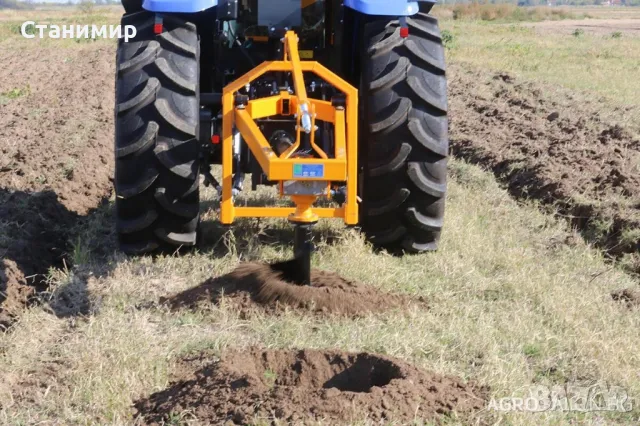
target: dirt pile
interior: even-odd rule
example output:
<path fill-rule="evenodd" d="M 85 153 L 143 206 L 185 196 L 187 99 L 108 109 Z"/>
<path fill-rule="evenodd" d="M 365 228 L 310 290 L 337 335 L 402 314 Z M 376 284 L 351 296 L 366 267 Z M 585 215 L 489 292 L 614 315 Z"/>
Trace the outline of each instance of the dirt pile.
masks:
<path fill-rule="evenodd" d="M 137 417 L 150 424 L 163 424 L 172 415 L 188 412 L 204 424 L 246 424 L 258 419 L 277 419 L 289 423 L 323 419 L 329 424 L 341 424 L 364 419 L 377 422 L 393 419 L 394 421 L 435 420 L 455 413 L 465 419 L 485 405 L 487 390 L 452 377 L 447 377 L 420 370 L 400 360 L 366 353 L 350 353 L 309 350 L 264 350 L 252 348 L 245 351 L 230 351 L 217 361 L 203 355 L 185 361 L 170 387 L 136 403 Z"/>
<path fill-rule="evenodd" d="M 0 262 L 0 305 L 2 308 L 0 311 L 0 331 L 6 329 L 20 313 L 27 304 L 35 292 L 33 287 L 28 286 L 24 275 L 13 261 L 5 259 Z"/>
<path fill-rule="evenodd" d="M 266 309 L 270 311 L 276 311 L 287 306 L 317 312 L 348 315 L 353 316 L 370 312 L 377 312 L 406 306 L 413 301 L 405 296 L 381 293 L 371 286 L 346 279 L 330 271 L 312 270 L 310 286 L 302 286 L 290 283 L 285 273 L 275 270 L 269 265 L 261 263 L 244 263 L 228 274 L 210 279 L 191 289 L 160 301 L 167 304 L 173 309 L 184 307 L 193 307 L 200 302 L 211 300 L 217 304 L 222 295 L 231 299 L 232 303 L 238 306 L 241 311 L 246 314 L 255 309 Z M 412 302 L 424 304 L 423 300 L 419 299 Z"/>
<path fill-rule="evenodd" d="M 558 209 L 572 219 L 574 225 L 581 229 L 588 240 L 597 244 L 613 255 L 634 252 L 640 249 L 640 243 L 631 231 L 640 227 L 640 175 L 637 168 L 640 163 L 640 141 L 630 128 L 626 128 L 602 118 L 601 105 L 593 105 L 567 95 L 550 94 L 549 88 L 533 83 L 519 83 L 515 77 L 504 73 L 488 75 L 455 64 L 450 69 L 450 84 L 451 140 L 452 152 L 457 156 L 488 167 L 507 184 L 509 190 L 514 196 L 537 199 Z"/>

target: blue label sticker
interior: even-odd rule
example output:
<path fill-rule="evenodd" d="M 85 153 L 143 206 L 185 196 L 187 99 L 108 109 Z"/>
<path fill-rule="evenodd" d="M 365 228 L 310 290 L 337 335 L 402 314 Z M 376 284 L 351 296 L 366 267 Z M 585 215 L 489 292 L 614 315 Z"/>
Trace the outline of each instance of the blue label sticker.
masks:
<path fill-rule="evenodd" d="M 324 165 L 320 164 L 293 164 L 293 178 L 324 178 Z"/>

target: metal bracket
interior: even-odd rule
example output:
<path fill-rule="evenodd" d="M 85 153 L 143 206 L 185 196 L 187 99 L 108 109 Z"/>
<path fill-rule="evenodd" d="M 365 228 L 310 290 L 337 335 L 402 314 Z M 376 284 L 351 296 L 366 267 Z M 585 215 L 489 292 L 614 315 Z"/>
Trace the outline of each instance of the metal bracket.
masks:
<path fill-rule="evenodd" d="M 246 74 L 226 86 L 223 91 L 222 112 L 222 184 L 223 190 L 220 219 L 223 224 L 231 224 L 236 217 L 289 217 L 293 220 L 308 223 L 320 217 L 331 218 L 342 218 L 348 226 L 358 223 L 357 182 L 357 130 L 358 96 L 355 88 L 319 63 L 300 60 L 297 35 L 292 31 L 288 31 L 283 38 L 284 50 L 283 60 L 264 62 Z M 347 190 L 346 202 L 340 207 L 311 208 L 318 196 L 311 194 L 290 195 L 297 207 L 236 207 L 233 202 L 234 127 L 239 132 L 269 181 L 305 181 L 346 182 Z M 284 151 L 276 153 L 254 120 L 294 112 L 297 122 L 296 141 Z M 281 91 L 273 96 L 250 100 L 238 93 L 261 76 L 271 72 L 291 73 L 294 92 Z M 345 95 L 344 106 L 334 106 L 331 102 L 307 97 L 303 72 L 313 73 Z M 325 153 L 315 142 L 316 120 L 334 125 L 335 153 Z M 299 156 L 301 147 L 316 155 Z"/>

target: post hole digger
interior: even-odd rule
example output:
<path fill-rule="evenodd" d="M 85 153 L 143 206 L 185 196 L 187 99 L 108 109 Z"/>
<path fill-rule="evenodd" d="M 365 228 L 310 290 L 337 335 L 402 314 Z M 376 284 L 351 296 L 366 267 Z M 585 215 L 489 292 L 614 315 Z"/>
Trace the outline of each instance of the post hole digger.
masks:
<path fill-rule="evenodd" d="M 433 5 L 430 1 L 332 0 L 322 1 L 304 0 L 124 0 L 123 25 L 134 25 L 137 30 L 134 40 L 119 42 L 117 58 L 115 151 L 116 225 L 121 250 L 132 254 L 195 245 L 198 231 L 200 173 L 206 185 L 214 185 L 221 193 L 219 220 L 229 226 L 239 217 L 285 217 L 295 227 L 294 260 L 273 265 L 298 284 L 310 284 L 311 227 L 321 218 L 340 218 L 348 225 L 359 225 L 374 245 L 404 252 L 419 252 L 436 249 L 442 227 L 448 150 L 446 83 L 443 46 L 436 19 L 428 14 Z M 252 190 L 259 185 L 277 185 L 281 196 L 289 197 L 294 207 L 250 207 L 234 205 L 234 196 L 244 189 L 245 176 L 250 174 Z M 214 164 L 222 164 L 222 179 L 218 181 L 209 168 Z M 316 207 L 319 197 L 332 198 L 332 207 Z"/>

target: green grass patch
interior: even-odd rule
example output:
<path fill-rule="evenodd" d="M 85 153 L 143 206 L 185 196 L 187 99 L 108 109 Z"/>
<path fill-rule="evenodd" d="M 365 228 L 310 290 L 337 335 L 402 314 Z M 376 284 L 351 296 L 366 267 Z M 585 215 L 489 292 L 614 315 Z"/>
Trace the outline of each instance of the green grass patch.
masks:
<path fill-rule="evenodd" d="M 455 48 L 448 49 L 448 60 L 469 63 L 484 69 L 511 72 L 532 80 L 555 84 L 610 100 L 613 106 L 637 106 L 637 93 L 640 93 L 640 79 L 611 77 L 640 75 L 640 37 L 616 37 L 588 34 L 579 29 L 572 34 L 553 34 L 553 36 L 542 36 L 536 33 L 535 28 L 521 24 L 508 25 L 495 23 L 445 20 L 441 22 L 443 30 L 455 35 Z"/>
<path fill-rule="evenodd" d="M 31 92 L 31 88 L 27 85 L 26 87 L 16 88 L 0 93 L 0 104 L 5 104 L 13 100 L 21 97 L 28 96 Z"/>

